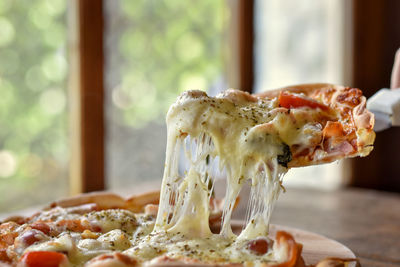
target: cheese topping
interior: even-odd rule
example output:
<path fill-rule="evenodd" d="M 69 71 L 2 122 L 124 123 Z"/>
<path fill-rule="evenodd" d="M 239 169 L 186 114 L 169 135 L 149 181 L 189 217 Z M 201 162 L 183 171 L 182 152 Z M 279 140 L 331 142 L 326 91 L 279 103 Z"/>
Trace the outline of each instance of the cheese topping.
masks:
<path fill-rule="evenodd" d="M 211 235 L 208 224 L 208 201 L 211 194 L 208 185 L 214 181 L 211 175 L 210 162 L 218 156 L 220 169 L 225 169 L 227 176 L 227 183 L 221 235 L 228 237 L 233 236 L 230 225 L 230 220 L 234 203 L 243 185 L 247 180 L 251 180 L 252 187 L 248 217 L 248 224 L 240 238 L 254 238 L 261 235 L 265 236 L 268 232 L 268 223 L 273 201 L 277 198 L 280 189 L 279 182 L 282 175 L 286 170 L 285 165 L 290 157 L 290 151 L 287 145 L 276 132 L 275 124 L 282 124 L 281 118 L 276 99 L 271 101 L 259 99 L 253 102 L 246 99 L 246 95 L 240 94 L 233 90 L 228 90 L 222 95 L 213 98 L 200 91 L 191 91 L 184 93 L 170 109 L 167 116 L 168 138 L 165 169 L 162 187 L 159 211 L 155 230 L 162 229 L 175 232 L 179 231 L 200 237 L 207 237 Z M 184 177 L 180 176 L 178 168 L 180 152 L 182 145 L 190 164 L 189 170 Z M 269 127 L 272 131 L 265 131 Z"/>
<path fill-rule="evenodd" d="M 270 217 L 274 204 L 281 190 L 281 179 L 291 158 L 289 146 L 297 143 L 306 145 L 318 138 L 321 128 L 305 119 L 296 119 L 300 114 L 292 114 L 292 119 L 288 119 L 287 109 L 280 108 L 277 99 L 270 100 L 253 98 L 249 95 L 233 90 L 229 90 L 214 98 L 200 91 L 189 91 L 182 94 L 170 109 L 167 116 L 168 135 L 165 170 L 162 185 L 159 209 L 155 228 L 153 232 L 154 238 L 149 238 L 149 243 L 158 243 L 155 239 L 174 240 L 174 245 L 166 250 L 173 252 L 175 258 L 181 244 L 189 250 L 208 255 L 203 259 L 224 259 L 228 262 L 242 262 L 248 260 L 259 262 L 279 260 L 269 253 L 256 257 L 248 250 L 244 248 L 248 241 L 260 237 L 267 237 Z M 217 158 L 220 170 L 226 170 L 227 182 L 221 232 L 217 234 L 212 234 L 208 223 L 210 198 L 213 186 L 212 164 Z M 238 238 L 232 232 L 230 222 L 235 201 L 247 179 L 251 181 L 251 191 L 247 214 L 247 225 Z M 189 162 L 188 170 L 182 175 L 179 171 L 179 164 L 183 155 Z M 212 252 L 203 250 L 212 247 Z M 142 251 L 141 247 L 136 251 Z"/>
<path fill-rule="evenodd" d="M 83 216 L 69 213 L 66 209 L 57 208 L 50 212 L 44 213 L 40 219 L 56 221 L 59 226 L 65 219 L 79 220 L 78 224 L 65 227 L 83 227 L 87 229 L 81 234 L 72 232 L 61 234 L 57 238 L 37 242 L 28 248 L 29 251 L 41 250 L 66 251 L 72 264 L 78 266 L 98 255 L 115 251 L 121 251 L 125 254 L 136 258 L 139 262 L 154 261 L 162 255 L 172 259 L 183 260 L 191 259 L 206 263 L 245 263 L 254 264 L 266 262 L 282 262 L 288 257 L 284 255 L 286 250 L 277 248 L 268 237 L 269 221 L 274 204 L 281 190 L 281 180 L 292 157 L 290 147 L 296 145 L 300 149 L 321 141 L 321 125 L 315 122 L 318 115 L 318 110 L 303 108 L 292 110 L 279 107 L 277 98 L 271 100 L 252 97 L 248 94 L 234 90 L 228 90 L 215 97 L 210 97 L 200 91 L 190 91 L 183 93 L 171 107 L 167 116 L 168 135 L 165 168 L 157 217 L 114 209 L 88 212 Z M 220 234 L 212 233 L 209 225 L 210 209 L 210 200 L 213 191 L 215 166 L 225 172 L 227 181 Z M 231 218 L 235 202 L 244 184 L 249 181 L 251 185 L 251 190 L 246 218 L 246 226 L 240 235 L 236 237 L 231 228 Z M 183 172 L 181 164 L 184 157 L 189 163 L 187 169 Z M 95 233 L 99 229 L 103 234 Z"/>

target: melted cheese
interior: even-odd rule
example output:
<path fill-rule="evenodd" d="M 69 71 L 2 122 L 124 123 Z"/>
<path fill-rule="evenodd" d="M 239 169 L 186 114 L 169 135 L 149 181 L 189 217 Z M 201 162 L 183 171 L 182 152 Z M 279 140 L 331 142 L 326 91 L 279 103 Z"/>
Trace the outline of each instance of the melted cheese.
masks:
<path fill-rule="evenodd" d="M 274 204 L 281 190 L 281 179 L 291 158 L 289 145 L 307 146 L 320 138 L 321 127 L 313 121 L 314 112 L 299 110 L 289 111 L 279 107 L 277 99 L 268 100 L 251 98 L 247 95 L 234 90 L 229 90 L 216 97 L 208 97 L 205 93 L 198 91 L 189 91 L 182 94 L 170 109 L 167 116 L 168 136 L 165 167 L 157 218 L 122 210 L 111 210 L 97 211 L 86 214 L 81 221 L 83 225 L 97 225 L 106 233 L 92 239 L 76 233 L 66 234 L 49 241 L 39 242 L 31 246 L 27 250 L 44 250 L 67 251 L 72 264 L 78 266 L 98 255 L 117 250 L 134 257 L 141 262 L 151 261 L 162 255 L 175 259 L 189 258 L 205 263 L 243 263 L 250 265 L 266 262 L 281 262 L 286 259 L 285 248 L 275 248 L 262 255 L 257 255 L 248 249 L 249 241 L 261 237 L 267 239 L 270 217 Z M 227 179 L 221 231 L 217 234 L 212 233 L 209 226 L 210 206 L 214 180 L 213 167 L 217 161 L 220 171 L 225 171 Z M 236 236 L 232 231 L 230 222 L 234 205 L 242 187 L 249 180 L 251 184 L 251 190 L 246 218 L 246 226 L 240 235 Z M 82 218 L 71 214 L 59 208 L 42 216 L 57 220 L 65 218 Z M 183 156 L 190 163 L 185 173 L 179 172 L 179 165 Z"/>
<path fill-rule="evenodd" d="M 108 232 L 115 229 L 119 229 L 125 232 L 132 233 L 136 229 L 137 225 L 137 221 L 134 213 L 127 210 L 117 209 L 110 209 L 108 210 L 96 211 L 85 214 L 83 219 L 81 219 L 83 225 L 94 225 L 100 227 L 102 232 Z"/>
<path fill-rule="evenodd" d="M 287 143 L 299 142 L 298 138 L 305 138 L 298 134 L 300 128 L 287 121 L 286 110 L 279 111 L 277 100 L 259 100 L 251 102 L 232 89 L 215 98 L 209 97 L 204 93 L 197 91 L 185 92 L 170 109 L 167 116 L 168 137 L 165 169 L 162 186 L 159 210 L 153 235 L 144 244 L 164 243 L 165 240 L 174 240 L 174 245 L 168 247 L 168 255 L 172 257 L 189 256 L 184 251 L 189 251 L 204 254 L 201 258 L 215 261 L 219 259 L 230 262 L 257 261 L 274 261 L 274 256 L 269 253 L 261 257 L 251 253 L 244 247 L 250 239 L 267 236 L 270 217 L 274 203 L 281 189 L 280 183 L 282 175 L 286 172 L 285 163 L 280 161 L 280 157 L 287 156 Z M 212 235 L 208 222 L 211 191 L 208 185 L 213 183 L 212 171 L 210 161 L 218 157 L 221 170 L 226 169 L 227 181 L 221 233 Z M 235 201 L 247 179 L 251 181 L 251 194 L 248 207 L 246 227 L 237 238 L 232 232 L 230 222 Z M 182 154 L 189 162 L 189 169 L 183 176 L 179 172 L 179 164 Z M 143 257 L 143 250 L 140 246 L 135 249 Z"/>
<path fill-rule="evenodd" d="M 183 94 L 170 109 L 167 116 L 168 136 L 166 163 L 162 187 L 160 206 L 155 229 L 183 228 L 176 224 L 178 220 L 188 220 L 192 219 L 197 221 L 188 225 L 197 229 L 197 234 L 201 237 L 207 237 L 211 232 L 206 230 L 208 220 L 200 219 L 208 214 L 208 203 L 205 203 L 210 195 L 208 188 L 210 180 L 209 158 L 219 157 L 220 167 L 225 168 L 227 175 L 227 187 L 225 199 L 224 215 L 221 234 L 227 236 L 231 236 L 230 219 L 234 202 L 246 180 L 252 180 L 251 212 L 248 217 L 249 221 L 254 222 L 248 228 L 245 235 L 251 238 L 255 236 L 267 234 L 267 227 L 258 223 L 263 220 L 268 223 L 269 211 L 268 203 L 275 199 L 279 191 L 279 177 L 287 170 L 278 164 L 278 156 L 283 154 L 286 145 L 275 131 L 273 124 L 278 123 L 282 124 L 279 112 L 270 112 L 278 107 L 277 101 L 260 100 L 252 103 L 246 99 L 234 98 L 235 91 L 229 91 L 220 97 L 212 98 L 201 92 L 194 91 Z M 190 162 L 190 168 L 185 177 L 180 177 L 178 170 L 179 151 L 188 135 L 192 138 L 195 145 L 189 146 L 192 151 L 184 151 Z M 266 131 L 265 127 L 271 127 L 271 132 Z"/>

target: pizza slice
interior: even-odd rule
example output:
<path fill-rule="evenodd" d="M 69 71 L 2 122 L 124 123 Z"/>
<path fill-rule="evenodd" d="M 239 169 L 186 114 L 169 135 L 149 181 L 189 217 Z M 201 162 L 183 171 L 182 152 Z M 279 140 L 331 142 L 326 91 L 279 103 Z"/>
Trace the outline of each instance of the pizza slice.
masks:
<path fill-rule="evenodd" d="M 167 115 L 168 136 L 166 162 L 156 227 L 165 230 L 179 232 L 185 231 L 203 237 L 211 234 L 207 223 L 207 199 L 210 195 L 207 185 L 213 181 L 213 161 L 217 160 L 220 168 L 225 170 L 227 183 L 225 196 L 226 202 L 223 212 L 221 236 L 231 236 L 230 221 L 233 204 L 246 180 L 251 182 L 251 192 L 247 218 L 247 226 L 238 239 L 248 239 L 268 235 L 268 223 L 273 207 L 281 189 L 281 180 L 284 173 L 291 167 L 299 167 L 330 162 L 346 157 L 365 156 L 372 150 L 375 136 L 373 129 L 374 118 L 372 114 L 365 109 L 365 98 L 359 89 L 326 84 L 311 84 L 284 88 L 255 95 L 232 89 L 223 92 L 214 98 L 201 91 L 188 91 L 183 93 L 171 107 Z M 184 174 L 179 173 L 178 163 L 183 156 L 191 163 Z"/>
<path fill-rule="evenodd" d="M 183 93 L 178 101 L 172 107 L 168 116 L 173 128 L 183 134 L 197 135 L 201 132 L 206 133 L 215 141 L 223 140 L 232 142 L 234 133 L 238 145 L 244 142 L 256 142 L 255 139 L 262 139 L 259 145 L 265 147 L 269 145 L 266 135 L 274 136 L 285 145 L 289 145 L 289 150 L 282 148 L 280 160 L 282 164 L 291 167 L 299 167 L 330 162 L 347 157 L 366 156 L 372 151 L 375 134 L 373 130 L 374 121 L 373 114 L 366 110 L 366 100 L 360 89 L 327 84 L 307 84 L 287 87 L 254 95 L 239 90 L 227 90 L 215 98 L 207 96 L 203 91 L 190 91 Z M 172 122 L 177 117 L 178 121 Z M 252 137 L 246 137 L 249 133 Z M 249 147 L 248 143 L 243 145 Z"/>

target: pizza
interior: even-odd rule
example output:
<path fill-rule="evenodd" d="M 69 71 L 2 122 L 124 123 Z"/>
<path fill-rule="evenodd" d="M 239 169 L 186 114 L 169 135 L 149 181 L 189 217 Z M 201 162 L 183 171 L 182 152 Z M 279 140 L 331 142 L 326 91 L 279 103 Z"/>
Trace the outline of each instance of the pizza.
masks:
<path fill-rule="evenodd" d="M 198 257 L 191 257 L 193 248 L 185 243 L 168 242 L 148 244 L 146 249 L 137 249 L 143 239 L 151 235 L 154 228 L 158 208 L 159 192 L 151 192 L 126 199 L 111 193 L 94 192 L 77 196 L 52 203 L 43 210 L 29 217 L 16 216 L 7 219 L 0 225 L 0 266 L 26 266 L 30 267 L 39 266 L 139 266 L 144 264 L 149 265 L 196 264 L 202 263 Z M 282 258 L 288 257 L 288 262 L 296 262 L 300 260 L 301 245 L 296 243 L 291 235 L 282 231 L 277 233 L 277 240 L 274 245 L 272 240 L 264 238 L 258 238 L 248 244 L 249 250 L 258 255 L 274 249 L 281 253 Z M 210 210 L 209 224 L 212 229 L 218 229 L 221 216 L 221 201 L 212 198 L 209 204 Z M 165 255 L 166 249 L 177 252 L 181 256 L 173 257 Z M 208 243 L 207 250 L 212 250 Z M 215 251 L 221 244 L 214 247 Z M 178 241 L 182 236 L 177 236 Z M 200 241 L 195 247 L 200 246 Z M 222 257 L 219 262 L 223 261 Z"/>
<path fill-rule="evenodd" d="M 372 151 L 375 135 L 373 131 L 374 117 L 365 107 L 365 99 L 359 89 L 326 84 L 312 84 L 284 88 L 255 95 L 231 89 L 212 98 L 202 91 L 189 91 L 182 93 L 168 111 L 167 118 L 168 134 L 164 175 L 160 192 L 146 194 L 125 199 L 113 194 L 101 193 L 88 194 L 56 202 L 44 210 L 30 217 L 14 217 L 0 224 L 0 262 L 5 266 L 123 266 L 166 265 L 296 267 L 306 266 L 301 255 L 302 246 L 287 232 L 279 231 L 273 239 L 269 235 L 269 220 L 275 202 L 283 188 L 282 177 L 289 168 L 326 163 L 347 157 L 366 156 Z M 240 190 L 247 182 L 251 189 L 244 228 L 238 236 L 232 231 L 231 217 L 238 200 Z M 214 183 L 219 171 L 226 177 L 226 191 L 223 200 L 218 200 L 214 195 Z M 352 259 L 325 259 L 315 266 L 343 266 Z"/>

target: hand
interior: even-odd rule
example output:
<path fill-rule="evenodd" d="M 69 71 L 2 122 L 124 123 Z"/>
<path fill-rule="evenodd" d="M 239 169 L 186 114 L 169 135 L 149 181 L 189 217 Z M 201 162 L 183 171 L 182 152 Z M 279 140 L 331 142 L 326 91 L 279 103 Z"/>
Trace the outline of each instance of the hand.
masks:
<path fill-rule="evenodd" d="M 392 71 L 391 80 L 391 89 L 400 88 L 400 48 L 396 51 L 395 59 Z"/>

